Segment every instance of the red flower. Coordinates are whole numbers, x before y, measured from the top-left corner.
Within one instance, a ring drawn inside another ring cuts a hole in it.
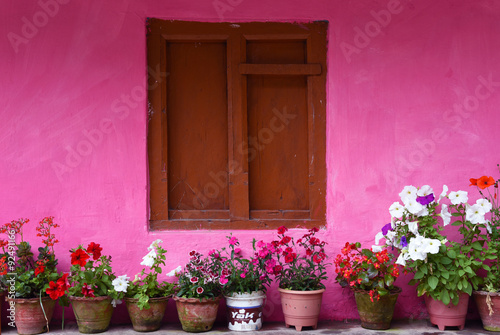
[[[315,237],[311,237],[310,240],[311,245],[319,245],[321,243],[319,239]]]
[[[95,297],[94,292],[94,290],[90,287],[92,287],[91,285],[87,285],[85,282],[82,288],[81,292],[84,297]]]
[[[238,239],[235,237],[231,237],[229,240],[229,244],[232,245],[237,245],[238,243]]]
[[[198,287],[197,289],[197,293],[200,294],[201,294],[205,291],[204,290],[202,287]]]
[[[281,245],[285,245],[291,241],[291,237],[287,236],[284,236],[280,242]]]
[[[278,228],[278,234],[282,235],[283,234],[289,230],[284,226],[282,226]]]
[[[87,253],[92,254],[94,260],[98,260],[100,258],[102,249],[100,246],[100,244],[97,244],[93,242],[92,242],[88,245],[87,249]]]
[[[477,185],[480,189],[484,189],[491,186],[495,184],[495,180],[491,177],[483,176],[478,179],[477,180]]]
[[[83,267],[85,266],[87,262],[86,262],[90,257],[85,251],[81,249],[77,249],[76,251],[71,254],[71,264],[74,265],[80,265],[78,266]]]
[[[38,266],[35,270],[35,276],[37,276],[42,273],[44,272],[45,268],[45,266],[42,265]]]
[[[49,288],[46,289],[46,293],[49,295],[52,300],[56,300],[64,295],[64,291],[58,284],[53,281],[52,280],[49,284]]]
[[[276,265],[275,267],[274,265],[273,272],[275,275],[281,273],[282,269],[282,266],[280,265]]]
[[[63,274],[63,276],[57,280],[57,283],[59,287],[60,287],[63,292],[67,290],[69,287],[70,286],[69,283],[68,279],[69,273],[65,273],[67,274]]]
[[[192,277],[190,280],[191,283],[197,283],[198,282],[198,278],[196,277]]]
[[[290,263],[294,261],[295,260],[297,256],[296,253],[289,253],[285,255],[285,261],[286,263]]]
[[[477,179],[473,178],[470,178],[470,180],[471,184],[468,186],[477,186]]]

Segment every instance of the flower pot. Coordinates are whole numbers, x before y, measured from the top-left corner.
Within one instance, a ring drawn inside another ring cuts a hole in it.
[[[443,330],[447,327],[457,327],[461,330],[463,330],[465,324],[468,306],[469,296],[467,293],[460,293],[459,301],[456,306],[451,303],[447,305],[440,301],[435,300],[428,295],[425,295],[425,301],[430,318],[431,324],[438,326],[439,330]]]
[[[202,332],[211,330],[216,318],[220,300],[220,296],[215,298],[205,298],[201,299],[193,298],[186,298],[174,296],[173,298],[176,303],[178,314],[183,330],[189,332]]]
[[[138,306],[138,299],[130,298],[124,298],[126,305],[134,330],[140,332],[147,332],[154,331],[158,330],[161,326],[162,321],[165,314],[165,311],[170,297],[161,297],[157,298],[150,298],[149,301],[150,308],[141,310]]]
[[[70,296],[69,298],[77,321],[79,331],[82,333],[97,333],[104,332],[108,329],[113,312],[113,308],[111,304],[112,298],[107,296],[91,298]]]
[[[473,293],[473,297],[476,303],[481,319],[484,329],[490,331],[500,331],[500,293],[495,292],[475,291]]]
[[[53,300],[49,297],[42,297],[42,304],[40,304],[40,298],[20,299],[13,299],[7,298],[6,300],[10,305],[14,307],[14,312],[15,322],[18,334],[38,334],[48,332],[48,326],[52,318],[55,305],[55,300]]]
[[[262,311],[266,296],[263,291],[255,291],[250,293],[234,293],[230,296],[226,296],[226,311],[228,322],[228,327],[230,330],[241,331],[250,331],[262,329]]]
[[[366,329],[381,330],[389,329],[390,327],[393,316],[395,304],[401,290],[399,287],[397,290],[379,298],[380,299],[373,299],[373,303],[370,298],[369,291],[361,290],[354,290],[356,303],[361,322],[361,326]]]
[[[323,289],[311,291],[297,291],[278,288],[281,298],[282,309],[284,314],[286,327],[295,326],[297,331],[301,331],[303,327],[307,327],[309,326],[316,330],[320,309],[321,309],[322,295],[325,290]]]

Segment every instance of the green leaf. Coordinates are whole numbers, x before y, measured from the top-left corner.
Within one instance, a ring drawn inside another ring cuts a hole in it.
[[[475,248],[473,249],[477,250],[481,251],[483,249],[481,245],[478,241],[476,241],[471,244],[472,248]]]
[[[441,301],[446,305],[448,305],[450,302],[450,296],[448,290],[444,289],[442,292],[441,297]]]
[[[441,263],[446,265],[451,263],[452,262],[450,258],[446,257],[442,257],[441,259]]]
[[[437,286],[439,282],[438,278],[437,278],[434,276],[430,276],[428,279],[428,283],[429,287],[433,290],[436,289]]]
[[[450,249],[447,252],[447,256],[452,259],[455,259],[456,257],[456,252],[454,250]]]

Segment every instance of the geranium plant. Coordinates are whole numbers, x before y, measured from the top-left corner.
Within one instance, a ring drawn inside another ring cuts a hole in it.
[[[220,296],[222,288],[220,281],[221,263],[219,255],[215,252],[205,258],[201,253],[193,250],[189,254],[189,261],[184,268],[175,273],[178,277],[178,291],[176,295],[179,297],[190,298],[196,298],[200,299],[207,298],[214,298]]]
[[[399,265],[394,264],[394,255],[388,252],[386,248],[379,251],[374,251],[371,249],[361,248],[360,242],[352,243],[347,242],[341,252],[336,257],[334,262],[337,275],[336,280],[342,287],[349,287],[354,290],[368,291],[372,302],[376,299],[399,290],[394,285],[395,280],[399,277],[400,273]]]
[[[139,264],[146,266],[135,277],[131,283],[126,275],[117,277],[112,283],[115,291],[125,293],[125,297],[138,299],[137,307],[141,310],[150,308],[149,302],[150,298],[166,297],[173,294],[175,285],[164,281],[160,283],[158,280],[158,275],[162,273],[162,268],[165,264],[166,257],[165,255],[167,251],[161,247],[162,241],[158,239],[152,242],[148,249],[149,251],[147,255],[143,257],[143,261]]]
[[[419,188],[412,186],[406,186],[400,194],[403,205],[398,202],[393,203],[389,208],[392,218],[391,222],[382,227],[381,231],[376,235],[376,245],[380,239],[385,238],[386,244],[399,249],[399,256],[396,263],[406,267],[410,271],[414,273],[414,277],[409,284],[417,284],[417,292],[419,296],[426,294],[430,295],[433,299],[441,301],[445,304],[457,304],[461,291],[469,294],[481,284],[481,278],[476,276],[476,272],[481,268],[488,270],[488,266],[483,264],[483,260],[491,257],[491,252],[484,248],[485,241],[480,228],[486,225],[484,214],[489,211],[488,204],[480,199],[473,205],[469,205],[467,192],[461,191],[447,193],[449,188],[445,185],[441,194],[437,198],[430,186],[425,185]],[[453,226],[458,226],[462,237],[461,241],[450,241],[442,233],[443,227],[453,222]],[[449,199],[450,204],[442,203],[443,199]]]
[[[36,259],[29,242],[24,240],[23,226],[29,222],[29,219],[21,219],[12,221],[4,225],[0,231],[8,235],[10,241],[4,240],[0,241],[4,253],[1,257],[0,266],[3,273],[7,274],[7,268],[9,273],[8,277],[15,277],[14,289],[9,289],[8,298],[33,298],[46,296],[46,290],[49,286],[49,282],[61,278],[56,268],[58,260],[55,257],[54,246],[58,241],[52,231],[52,230],[60,226],[54,222],[53,217],[46,217],[41,220],[36,228],[37,236],[40,237],[45,247],[38,247],[38,255]],[[17,238],[20,242],[15,242]]]
[[[496,180],[491,176],[483,176],[479,178],[471,178],[470,181],[471,182],[470,186],[476,186],[483,200],[484,207],[484,215],[488,215],[490,219],[486,221],[487,246],[493,255],[490,259],[490,269],[487,273],[484,284],[484,289],[490,292],[496,292],[500,291],[500,218],[499,195],[499,187],[500,179]],[[487,206],[486,200],[491,205]],[[490,209],[489,213],[486,209]]]
[[[209,255],[219,260],[222,267],[219,280],[224,294],[229,295],[236,293],[249,293],[257,291],[265,291],[267,286],[273,281],[269,275],[273,273],[274,269],[270,262],[273,262],[272,258],[272,254],[268,248],[273,248],[271,244],[267,245],[262,241],[257,243],[254,238],[252,242],[253,253],[252,258],[246,258],[242,257],[242,250],[239,248],[240,244],[237,238],[232,236],[227,236],[229,246],[224,248],[220,251],[212,250]],[[256,243],[259,247],[259,252],[256,251]]]
[[[280,288],[285,289],[303,291],[317,290],[325,288],[323,281],[327,279],[326,264],[327,256],[324,249],[326,242],[320,240],[314,235],[320,230],[317,228],[312,228],[300,238],[296,240],[292,237],[287,235],[288,228],[282,226],[278,228],[278,239],[265,246],[275,257],[275,263],[268,261],[266,265],[271,270],[278,282]]]

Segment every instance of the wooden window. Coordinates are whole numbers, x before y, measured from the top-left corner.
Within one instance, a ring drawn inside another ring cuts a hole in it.
[[[319,22],[300,24],[276,23],[210,23],[169,21],[150,19],[148,30],[148,65],[167,74],[164,78],[150,77],[148,140],[150,194],[150,230],[179,229],[274,229],[279,226],[302,227],[323,226],[325,222],[326,171],[325,162],[325,125],[326,35],[327,23]]]

